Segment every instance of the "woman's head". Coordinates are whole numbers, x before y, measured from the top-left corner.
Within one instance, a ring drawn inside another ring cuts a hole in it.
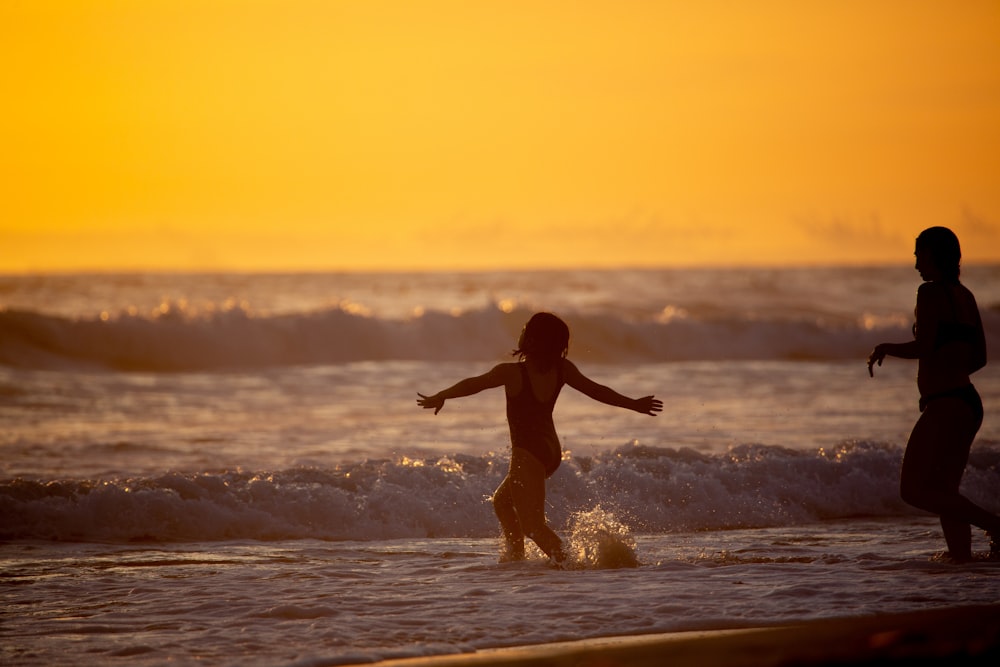
[[[519,337],[517,349],[513,351],[513,355],[522,358],[530,357],[545,364],[551,363],[567,354],[570,334],[567,324],[554,314],[546,312],[540,312],[533,315],[525,325]]]
[[[941,278],[947,280],[958,280],[960,273],[961,250],[958,238],[949,228],[937,226],[926,229],[916,238],[916,254],[926,253],[931,262],[940,274]]]

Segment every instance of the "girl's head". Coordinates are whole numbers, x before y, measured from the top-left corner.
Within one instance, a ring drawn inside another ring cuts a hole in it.
[[[961,250],[958,238],[949,228],[937,226],[926,229],[917,237],[915,250],[918,255],[925,254],[944,280],[958,280],[960,273]]]
[[[533,315],[525,325],[520,335],[517,348],[511,353],[521,359],[530,357],[546,366],[567,355],[570,333],[567,324],[554,314],[546,312],[540,312]]]

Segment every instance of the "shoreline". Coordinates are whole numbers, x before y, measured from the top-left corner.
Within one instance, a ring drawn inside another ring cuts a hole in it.
[[[529,667],[538,666],[609,667],[620,665],[634,667],[669,665],[673,667],[759,667],[786,665],[812,666],[900,664],[1000,665],[1000,604],[945,608],[912,612],[812,620],[798,624],[728,629],[683,631],[658,634],[606,637],[536,645],[481,650],[469,653],[385,660],[373,663],[379,667]]]

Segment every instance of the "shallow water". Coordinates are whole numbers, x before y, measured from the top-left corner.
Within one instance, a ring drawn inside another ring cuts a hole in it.
[[[293,367],[240,372],[144,373],[62,371],[0,368],[1,476],[46,479],[72,477],[101,478],[157,474],[168,470],[189,473],[237,469],[268,472],[299,466],[333,467],[371,459],[504,453],[509,448],[502,392],[489,392],[449,403],[437,417],[416,407],[416,392],[428,393],[490,367],[491,362],[357,362],[349,364]],[[635,395],[654,393],[665,401],[664,413],[654,418],[599,405],[568,388],[562,392],[554,414],[564,448],[577,455],[590,455],[632,442],[655,447],[690,448],[706,454],[722,454],[735,445],[758,444],[810,451],[856,441],[903,444],[917,416],[913,362],[891,360],[870,379],[863,361],[751,361],[614,364],[579,363],[579,368],[596,380]],[[988,414],[978,439],[982,443],[1000,443],[1000,421],[990,416],[1000,413],[1000,365],[989,366],[974,377]]]
[[[923,518],[846,520],[776,528],[635,536],[639,568],[554,570],[541,559],[498,565],[495,538],[458,538],[331,542],[311,540],[166,544],[73,544],[25,542],[4,545],[0,565],[4,607],[0,632],[3,664],[55,664],[71,656],[75,664],[212,664],[305,665],[338,664],[613,635],[747,626],[995,602],[1000,598],[1000,563],[980,562],[957,566],[935,557],[940,546],[935,521]]]
[[[875,342],[907,339],[916,284],[912,269],[739,270],[262,276],[243,275],[0,277],[0,663],[33,665],[76,664],[335,664],[609,635],[731,627],[994,602],[1000,599],[1000,568],[994,563],[950,564],[936,521],[902,504],[896,490],[903,445],[917,414],[913,363],[891,359],[869,379],[864,359]],[[573,326],[570,357],[592,378],[634,396],[654,393],[665,401],[656,419],[604,406],[564,389],[555,413],[565,458],[548,485],[547,518],[571,543],[575,567],[554,571],[536,551],[528,562],[500,564],[490,495],[505,474],[509,445],[500,391],[449,402],[437,417],[416,407],[416,392],[430,393],[506,359],[526,316],[534,309],[558,310]],[[995,363],[974,376],[987,413],[962,484],[965,494],[1000,513],[1000,368]],[[967,281],[981,302],[991,354],[1000,354],[1000,267],[970,267]]]

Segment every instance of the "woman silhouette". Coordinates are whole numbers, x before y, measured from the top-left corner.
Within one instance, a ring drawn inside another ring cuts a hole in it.
[[[875,347],[868,360],[869,373],[873,376],[873,364],[881,365],[886,356],[918,360],[918,384],[921,414],[910,435],[902,464],[900,490],[902,499],[909,504],[939,515],[950,558],[959,561],[971,560],[971,524],[985,529],[990,537],[991,555],[1000,557],[1000,518],[973,503],[958,492],[973,440],[983,421],[983,404],[969,376],[986,365],[986,344],[981,318],[974,296],[959,280],[961,252],[958,237],[946,227],[933,227],[923,231],[916,240],[916,269],[925,282],[918,287],[913,341],[903,343],[883,343]]]

